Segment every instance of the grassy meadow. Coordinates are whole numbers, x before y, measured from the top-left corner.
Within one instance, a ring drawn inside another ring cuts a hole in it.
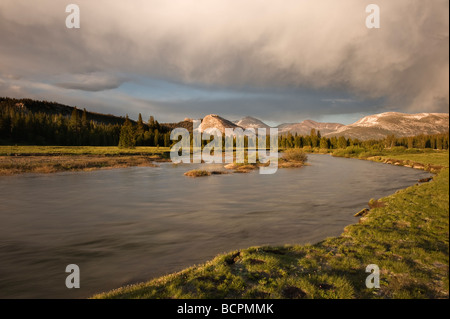
[[[129,148],[81,146],[0,146],[0,176],[13,175],[25,173],[51,173],[69,171],[89,171],[99,169],[105,169],[122,168],[134,166],[155,166],[154,162],[168,160],[170,149],[163,147],[143,147]]]
[[[428,153],[404,154],[393,154],[397,160],[409,161],[421,163],[426,165],[428,164],[449,167],[449,162],[448,151],[434,151],[436,152]],[[381,156],[381,159],[386,160],[392,157],[392,153],[391,155],[387,155]]]
[[[400,159],[402,163],[415,162],[443,167],[431,182],[414,185],[384,198],[378,199],[367,215],[355,220],[355,224],[346,227],[341,236],[327,239],[314,245],[292,245],[280,247],[253,247],[220,255],[202,265],[197,265],[179,272],[138,284],[128,286],[93,296],[93,298],[449,298],[449,160],[448,151],[402,153],[388,150],[380,157],[368,156],[373,160]],[[377,264],[380,269],[380,289],[366,289],[365,281],[368,274],[365,270],[368,264]],[[361,157],[357,155],[345,157]]]
[[[39,155],[43,156],[50,155],[124,155],[162,155],[170,152],[170,147],[146,147],[146,146],[131,148],[121,148],[114,146],[4,146],[0,145],[0,156],[26,156]]]
[[[0,146],[0,176],[21,174],[22,173],[51,173],[65,171],[88,171],[98,169],[104,169],[119,168],[135,166],[154,166],[153,161],[169,161],[170,147],[152,147],[140,146],[132,148],[122,148],[110,146]],[[306,159],[305,153],[300,149],[293,149],[285,152],[285,156],[279,158],[279,168],[292,167],[302,167]],[[248,164],[248,150],[245,153],[245,163],[240,164],[235,163],[225,167],[239,173],[245,173],[257,169],[259,165],[266,165],[261,163],[253,164]],[[196,177],[207,176],[218,174],[223,174],[226,172],[203,172],[199,170],[186,172],[186,176]]]

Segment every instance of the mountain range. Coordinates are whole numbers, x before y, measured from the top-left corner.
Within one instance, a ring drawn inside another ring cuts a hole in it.
[[[443,113],[427,113],[409,114],[394,112],[388,112],[379,114],[367,116],[352,124],[341,127],[331,133],[325,134],[325,136],[342,136],[363,139],[378,139],[386,137],[388,135],[394,135],[398,137],[404,137],[425,134],[431,134],[448,133],[449,129],[449,114]]]
[[[310,120],[305,120],[299,123],[287,123],[278,125],[279,134],[290,134],[306,135],[310,134],[311,130],[320,131],[322,136],[328,137],[337,136],[344,136],[348,138],[356,138],[361,140],[376,139],[382,139],[389,135],[394,135],[397,137],[402,137],[413,136],[423,134],[431,134],[448,133],[449,129],[449,114],[445,113],[426,113],[410,114],[395,112],[388,112],[367,116],[362,118],[353,124],[347,125],[336,123],[323,123]],[[233,128],[240,127],[245,129],[250,128],[269,128],[270,126],[256,118],[248,116],[236,121],[229,121],[215,114],[206,116],[203,120],[201,126],[201,131],[211,127],[218,127],[223,133],[225,128]]]
[[[321,132],[321,135],[326,137],[341,136],[363,140],[374,139],[381,139],[389,135],[400,137],[413,136],[423,134],[449,133],[449,113],[424,113],[410,114],[394,112],[387,112],[378,114],[366,116],[352,124],[346,125],[335,123],[325,123],[307,120],[297,123],[286,123],[278,125],[279,134],[290,134],[307,135],[314,129]],[[39,101],[28,99],[16,99],[0,97],[0,110],[9,106],[17,108],[24,112],[43,113],[54,115],[60,114],[69,118],[75,108],[73,107],[53,102]],[[249,116],[233,122],[215,114],[211,114],[204,117],[200,127],[201,132],[210,127],[215,127],[224,132],[225,128],[267,128],[271,127],[259,119]],[[87,119],[100,123],[109,124],[122,124],[126,118],[112,115],[92,112],[87,111]],[[161,130],[169,131],[177,127],[183,127],[192,132],[194,120],[187,118],[177,123],[161,123]]]

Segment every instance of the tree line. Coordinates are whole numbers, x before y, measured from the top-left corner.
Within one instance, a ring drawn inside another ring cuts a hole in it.
[[[86,109],[80,110],[73,108],[70,116],[43,112],[33,112],[23,103],[16,103],[17,100],[3,98],[0,102],[0,145],[20,144],[25,145],[51,145],[74,146],[120,146],[124,147],[145,146],[170,146],[170,131],[162,125],[151,116],[148,123],[144,123],[140,113],[138,122],[133,122],[127,117],[122,120],[123,124],[111,122],[105,123],[90,119],[92,113],[87,112]]]
[[[303,147],[326,149],[343,149],[351,146],[362,147],[360,148],[381,150],[385,148],[390,148],[400,146],[407,148],[418,148],[422,149],[426,148],[435,149],[448,150],[449,146],[449,134],[447,133],[428,135],[423,134],[409,137],[397,137],[394,135],[390,135],[383,139],[375,140],[363,140],[348,138],[343,137],[345,136],[335,137],[323,137],[319,131],[312,129],[309,135],[304,135],[292,134],[290,133],[279,136],[278,143],[280,148],[305,148]]]
[[[127,116],[125,121],[121,128],[119,137],[118,146],[122,148],[131,148],[137,146],[161,146],[168,147],[173,143],[170,139],[170,133],[169,129],[162,125],[152,116],[149,117],[148,123],[144,123],[142,117],[141,113],[139,113],[138,120],[135,125]]]
[[[133,121],[128,118],[118,117],[93,113],[49,102],[0,98],[0,145],[22,144],[27,145],[95,146],[116,146],[128,148],[138,146],[161,146],[168,147],[174,144],[170,139],[171,125],[162,125],[151,115],[146,124],[140,113],[137,121]],[[380,140],[361,140],[342,137],[323,137],[320,132],[312,129],[309,135],[301,135],[288,133],[278,136],[278,146],[283,149],[296,148],[343,149],[352,146],[377,150],[399,146],[407,148],[449,149],[449,134],[420,135],[412,137],[396,137],[392,135]],[[37,111],[42,106],[46,112]],[[203,146],[209,141],[202,141]],[[55,110],[63,110],[58,114]],[[67,110],[72,110],[69,116]],[[245,145],[249,143],[246,138]]]

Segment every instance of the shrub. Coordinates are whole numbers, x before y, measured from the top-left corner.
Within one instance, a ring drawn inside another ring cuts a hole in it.
[[[402,146],[396,146],[394,148],[393,146],[390,150],[393,152],[398,153],[404,153],[407,149],[406,147]]]
[[[333,156],[344,157],[349,157],[358,156],[364,153],[366,150],[365,148],[354,146],[350,146],[344,149],[339,149],[333,152]]]
[[[192,170],[185,173],[184,174],[185,176],[194,177],[198,177],[209,176],[212,174],[209,172],[204,170],[196,169],[197,170]]]
[[[307,154],[300,149],[289,149],[284,152],[282,156],[282,159],[288,162],[299,162],[303,163],[307,161]]]

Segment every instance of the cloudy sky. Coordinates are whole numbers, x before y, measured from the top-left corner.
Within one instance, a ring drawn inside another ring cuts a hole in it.
[[[307,118],[348,124],[365,115],[387,111],[416,112],[449,112],[449,0],[314,0],[136,0],[122,1],[90,0],[0,0],[0,96],[43,99],[86,108],[93,111],[122,115],[127,113],[134,119],[140,111],[146,119],[151,114],[162,122],[178,121],[186,117],[198,118],[213,112],[233,120],[248,115],[257,117],[271,124],[302,121]],[[367,15],[364,8],[371,3],[377,3],[381,10],[381,29],[367,29],[365,22]],[[81,29],[67,29],[65,7],[71,3],[79,4],[81,12]]]

